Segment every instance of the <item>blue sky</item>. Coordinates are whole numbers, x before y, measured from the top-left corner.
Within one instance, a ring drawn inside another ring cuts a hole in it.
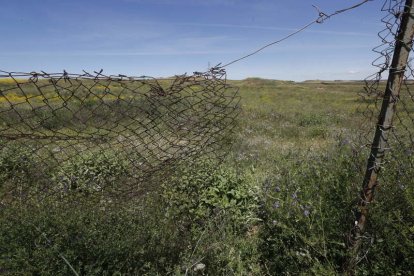
[[[0,29],[2,36],[0,46],[0,70],[29,72],[33,71],[60,72],[64,69],[73,73],[103,69],[108,74],[167,76],[206,70],[209,64],[224,63],[244,55],[269,42],[279,39],[314,19],[318,15],[312,5],[318,6],[327,13],[358,3],[359,0],[312,0],[292,1],[270,0],[67,0],[1,0],[0,17],[2,22]],[[374,0],[359,8],[332,18],[322,24],[315,24],[309,29],[286,41],[227,68],[228,78],[237,79],[256,77],[290,80],[323,79],[363,79],[376,70],[370,65],[376,56],[371,50],[381,42],[376,35],[383,27],[380,20],[384,13],[380,12],[383,0]]]

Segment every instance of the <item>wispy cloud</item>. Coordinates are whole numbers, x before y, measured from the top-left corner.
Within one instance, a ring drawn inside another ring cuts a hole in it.
[[[358,70],[348,70],[347,73],[348,74],[352,75],[360,73],[360,71]]]
[[[246,29],[268,30],[269,31],[297,31],[300,27],[296,28],[280,27],[265,26],[253,25],[240,25],[232,24],[210,23],[196,23],[184,22],[182,23],[176,23],[175,25],[187,26],[204,27],[223,28]],[[336,31],[330,30],[316,30],[308,29],[303,32],[311,33],[326,34],[338,35],[353,36],[366,36],[371,37],[376,35],[371,33],[353,32]]]

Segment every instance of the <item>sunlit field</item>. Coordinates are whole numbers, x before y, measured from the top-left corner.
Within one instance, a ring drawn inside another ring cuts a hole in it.
[[[353,215],[364,174],[367,151],[361,144],[361,137],[370,125],[363,111],[376,109],[361,98],[364,88],[364,82],[293,82],[251,78],[228,83],[238,88],[241,97],[240,110],[233,133],[223,143],[219,160],[209,156],[187,160],[168,168],[165,173],[155,175],[137,186],[138,192],[128,196],[109,193],[131,181],[136,166],[130,167],[129,152],[120,154],[117,142],[84,155],[61,158],[58,166],[49,163],[41,150],[34,155],[23,146],[0,147],[0,274],[9,275],[154,275],[334,275],[342,273],[348,256],[347,239],[355,219]],[[409,275],[414,272],[414,196],[412,179],[407,178],[403,188],[395,182],[397,164],[390,162],[387,173],[381,180],[377,201],[373,203],[370,223],[367,230],[369,238],[363,247],[366,257],[359,265],[358,275]],[[107,94],[105,86],[95,86],[91,97],[67,95],[65,99],[49,94],[41,95],[34,90],[32,94],[22,95],[18,90],[0,94],[0,124],[21,124],[20,118],[7,116],[9,107],[16,106],[27,109],[70,102],[69,108],[77,108],[85,103],[92,106],[98,101],[110,106],[120,100],[128,101],[130,94],[117,94],[116,87],[110,87],[113,94]],[[46,128],[67,136],[83,133],[94,134],[94,120],[80,128],[64,110],[50,116],[46,108],[38,111]],[[14,84],[8,80],[1,80],[0,90]],[[87,110],[80,109],[79,117],[88,116]],[[107,118],[104,109],[96,112]],[[26,131],[23,124],[19,132]]]

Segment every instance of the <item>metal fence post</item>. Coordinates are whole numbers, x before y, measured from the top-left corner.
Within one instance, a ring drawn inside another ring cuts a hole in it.
[[[369,206],[374,197],[374,191],[378,181],[378,177],[384,157],[388,149],[388,137],[390,129],[393,127],[393,118],[396,112],[396,106],[398,102],[402,84],[404,80],[405,72],[410,52],[412,48],[414,32],[414,0],[406,0],[404,10],[399,16],[401,16],[401,21],[396,38],[396,42],[393,57],[380,113],[379,115],[374,138],[371,147],[371,151],[368,159],[366,171],[359,200],[355,223],[350,239],[350,258],[347,270],[348,274],[353,274],[355,270],[358,260],[358,255],[362,241],[362,236],[366,226]]]

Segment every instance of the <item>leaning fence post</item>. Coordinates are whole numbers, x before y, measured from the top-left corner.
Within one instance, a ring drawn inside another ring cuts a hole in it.
[[[384,157],[389,146],[387,141],[390,129],[393,127],[393,119],[398,101],[401,87],[404,79],[406,67],[413,42],[414,30],[414,4],[413,0],[406,0],[403,13],[395,16],[401,16],[400,25],[396,37],[396,42],[392,61],[385,91],[373,141],[371,147],[371,151],[369,156],[361,193],[354,227],[350,239],[350,259],[347,270],[348,274],[353,274],[358,262],[358,255],[362,240],[367,220],[369,204],[373,201],[375,187],[377,186],[378,176]]]

